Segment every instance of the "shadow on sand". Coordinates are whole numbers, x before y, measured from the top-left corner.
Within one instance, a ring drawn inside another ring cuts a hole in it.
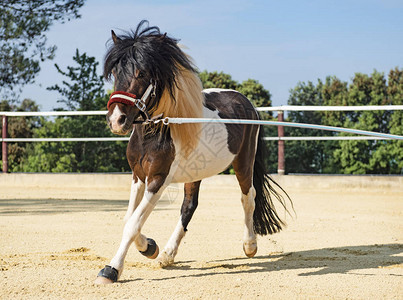
[[[125,211],[127,208],[128,200],[83,200],[49,199],[45,200],[41,199],[15,199],[11,200],[0,200],[0,215],[26,215],[49,214],[53,214],[75,212],[85,212],[108,211],[110,212],[115,211]],[[169,206],[172,201],[161,199],[154,210],[164,210],[175,209]]]
[[[398,255],[402,255],[403,249],[403,244],[376,244],[374,245],[352,246],[318,249],[296,252],[263,256],[258,256],[252,259],[244,258],[235,258],[223,260],[214,260],[204,263],[200,266],[194,266],[196,261],[182,262],[178,262],[166,269],[174,270],[186,270],[190,273],[186,275],[163,277],[165,278],[151,279],[154,281],[161,281],[182,278],[193,278],[224,274],[244,274],[248,273],[253,274],[265,272],[276,272],[288,270],[300,270],[298,276],[308,276],[332,274],[339,274],[376,275],[373,269],[377,269],[381,268],[388,269],[387,276],[402,276],[403,262],[403,257]],[[122,283],[141,280],[142,279],[131,279],[120,282]]]

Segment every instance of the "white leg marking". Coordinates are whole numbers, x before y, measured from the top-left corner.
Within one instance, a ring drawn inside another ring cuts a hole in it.
[[[245,218],[244,241],[244,251],[247,256],[251,255],[252,257],[256,253],[257,247],[256,235],[253,229],[253,215],[255,207],[255,203],[254,201],[256,193],[255,189],[252,185],[247,195],[242,194],[242,203],[244,210]]]
[[[140,233],[143,225],[155,206],[163,191],[166,186],[160,187],[160,191],[156,194],[146,191],[144,193],[143,199],[128,220],[124,228],[121,243],[117,252],[113,259],[111,260],[110,265],[111,266],[118,270],[119,276],[120,276],[123,270],[124,262],[125,257],[130,246],[133,241],[134,241],[138,250],[143,251],[147,250],[147,244],[146,237]]]
[[[158,255],[157,260],[160,266],[163,267],[170,265],[174,262],[174,259],[176,255],[181,241],[185,235],[186,231],[185,233],[182,222],[180,217],[175,229],[166,245],[165,244],[164,250]]]
[[[145,184],[140,180],[137,181],[137,183],[133,180],[132,180],[130,197],[128,207],[126,214],[124,218],[124,221],[126,224],[128,220],[138,206],[144,194],[145,186]]]
[[[245,254],[249,257],[253,257],[257,251],[257,242],[256,235],[253,228],[253,216],[255,208],[255,203],[256,191],[253,185],[253,180],[252,178],[251,186],[247,195],[242,194],[242,202],[244,210],[245,218],[244,240],[244,244],[243,246]],[[259,136],[260,128],[256,132],[255,147],[255,154],[256,154]],[[259,116],[257,112],[256,110],[257,115]]]

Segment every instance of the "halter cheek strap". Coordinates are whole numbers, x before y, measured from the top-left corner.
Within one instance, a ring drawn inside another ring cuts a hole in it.
[[[107,107],[109,111],[110,104],[111,105],[114,103],[121,103],[132,106],[135,106],[142,112],[146,115],[147,119],[151,119],[147,111],[146,102],[151,93],[152,92],[153,92],[151,96],[155,96],[155,86],[151,83],[146,90],[143,95],[140,99],[136,98],[136,95],[129,93],[121,91],[117,91],[112,93],[108,102]]]

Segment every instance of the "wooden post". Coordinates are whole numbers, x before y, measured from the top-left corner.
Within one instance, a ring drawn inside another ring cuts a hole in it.
[[[278,143],[278,174],[281,175],[285,175],[285,153],[284,155],[285,149],[284,140],[279,140]],[[284,137],[284,127],[282,126],[278,126],[278,136],[279,138]],[[282,111],[278,111],[278,121],[280,122],[284,121],[284,112]]]
[[[7,116],[3,114],[2,119],[2,162],[2,167],[3,173],[8,173],[8,154],[7,143],[4,139],[8,138],[7,137],[7,126],[8,128],[7,120]]]

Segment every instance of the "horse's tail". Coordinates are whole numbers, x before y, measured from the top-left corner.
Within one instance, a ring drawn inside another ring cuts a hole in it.
[[[256,153],[253,174],[253,185],[256,191],[255,204],[253,219],[254,230],[256,234],[263,235],[272,234],[280,231],[285,224],[280,218],[277,213],[273,201],[273,197],[278,200],[287,213],[288,211],[286,207],[284,198],[273,186],[273,185],[280,189],[290,201],[292,206],[291,198],[288,195],[269,175],[265,166],[266,146],[263,140],[263,127],[260,127]]]

